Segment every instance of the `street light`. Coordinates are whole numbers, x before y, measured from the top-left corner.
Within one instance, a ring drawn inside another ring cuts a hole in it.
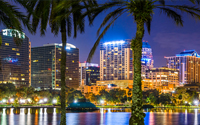
[[[57,100],[55,99],[53,99],[52,103],[55,104],[57,103]]]
[[[12,99],[11,97],[10,102],[13,103],[14,101],[13,97]]]
[[[40,100],[39,101],[40,104],[44,102],[42,99]]]
[[[100,103],[103,104],[104,102],[104,100],[100,100]]]
[[[5,103],[6,103],[6,99],[3,99],[2,102]]]
[[[74,103],[77,103],[77,99],[76,100],[75,98]]]
[[[199,102],[198,100],[194,100],[193,103],[198,106]]]
[[[44,102],[47,102],[49,100],[46,98],[44,98]]]

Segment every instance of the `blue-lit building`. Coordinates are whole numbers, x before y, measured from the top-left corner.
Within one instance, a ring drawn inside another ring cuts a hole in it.
[[[132,52],[130,46],[130,40],[121,40],[119,41],[113,41],[105,42],[101,42],[100,47],[100,80],[127,80],[132,79]]]
[[[142,79],[146,78],[146,70],[148,70],[152,68],[153,68],[154,60],[153,59],[152,50],[148,42],[143,40],[142,45],[142,51],[141,66],[141,75]]]
[[[14,29],[3,29],[1,33],[0,31],[0,34],[2,38],[2,44],[0,47],[0,84],[4,83],[13,83],[16,87],[25,86],[30,86],[31,82],[31,57],[31,44],[28,37],[24,33]],[[15,42],[22,43],[17,46]]]
[[[31,50],[31,63],[32,61],[31,70],[31,86],[35,88],[46,89],[60,89],[61,87],[61,72],[60,68],[61,60],[61,54],[62,44],[52,43],[54,44],[46,44],[42,46],[38,47],[32,47]],[[66,86],[77,89],[79,86],[79,49],[75,46],[71,44],[67,43],[66,47],[67,51],[66,62]]]
[[[103,42],[101,42],[100,47],[100,80],[131,80],[133,79],[132,70],[133,70],[132,65],[132,50],[130,46],[132,40],[128,39],[127,40]],[[141,61],[142,65],[141,70],[143,80],[145,77],[146,70],[153,68],[153,62],[152,50],[150,46],[147,41],[143,41],[142,50],[142,56]]]
[[[200,55],[194,50],[185,50],[179,54],[174,55],[176,56],[165,57],[167,60],[167,67],[170,68],[178,69],[179,71],[179,83],[182,84],[193,83],[200,82]]]

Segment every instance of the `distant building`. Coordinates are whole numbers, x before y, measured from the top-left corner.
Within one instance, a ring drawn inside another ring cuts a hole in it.
[[[61,58],[61,52],[62,44],[59,44],[56,43],[52,44],[45,44],[44,46],[31,48],[32,53],[31,54],[31,61],[32,63],[31,68],[32,80],[31,78],[32,87],[39,88],[45,88],[60,89],[61,87],[61,72],[60,68]],[[79,49],[75,46],[71,44],[67,43],[66,50],[67,48],[66,71],[66,86],[73,88],[78,88],[79,84]]]
[[[133,80],[108,80],[104,81],[97,81],[96,84],[98,86],[106,86],[110,84],[113,84],[118,85],[116,86],[122,89],[124,89],[128,87],[129,88],[133,88]]]
[[[0,31],[0,34],[2,38],[2,44],[0,47],[0,84],[5,83],[11,83],[15,84],[16,87],[25,86],[30,86],[31,82],[30,74],[31,72],[31,61],[30,63],[31,54],[30,47],[31,49],[31,44],[28,37],[24,33],[14,29],[3,29],[1,33]],[[22,44],[18,46],[17,47],[16,43],[17,42]]]
[[[178,76],[179,71],[175,69],[165,67],[162,67],[158,68],[153,68],[149,70],[146,70],[146,75],[147,79],[151,79],[153,86],[160,86],[164,85],[173,84],[176,86],[179,86],[179,74]]]
[[[186,50],[182,52],[179,54],[174,55],[176,56],[165,57],[167,60],[167,67],[170,68],[178,69],[179,71],[179,82],[180,84],[191,83],[195,83],[200,82],[200,55],[194,50]]]
[[[154,60],[153,59],[152,50],[148,42],[143,40],[142,45],[142,51],[141,66],[141,75],[142,79],[145,79],[146,78],[145,74],[146,76],[146,70],[148,70],[152,68],[153,68]]]
[[[99,64],[89,63],[79,63],[79,85],[89,85],[96,84],[96,81],[100,80],[100,69],[98,65]]]

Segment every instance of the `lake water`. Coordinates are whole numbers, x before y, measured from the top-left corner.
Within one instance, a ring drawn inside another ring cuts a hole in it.
[[[11,108],[0,108],[0,125],[59,125],[60,121],[60,109],[58,108],[15,108],[17,109]],[[120,108],[116,109],[108,108],[101,108],[100,110],[92,112],[66,112],[66,115],[67,125],[128,125],[130,116],[130,109],[128,108]],[[144,110],[145,114],[146,114],[145,121],[145,125],[196,125],[200,124],[200,109],[178,109],[156,108],[154,109],[148,110]]]

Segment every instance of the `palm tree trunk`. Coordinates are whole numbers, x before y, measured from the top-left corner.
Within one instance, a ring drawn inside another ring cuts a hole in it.
[[[145,115],[142,110],[142,98],[141,81],[141,64],[142,46],[142,39],[144,35],[144,21],[140,20],[138,20],[137,22],[136,20],[137,27],[136,36],[131,42],[132,53],[133,61],[133,82],[132,99],[132,105],[131,110],[132,108],[131,117],[129,121],[129,125],[144,125],[144,119]]]
[[[66,64],[66,42],[67,38],[66,33],[66,22],[67,21],[63,20],[61,22],[61,29],[62,45],[61,61],[61,120],[60,125],[66,125],[66,106],[65,101],[66,103],[65,94],[65,88],[66,84],[65,80]]]

